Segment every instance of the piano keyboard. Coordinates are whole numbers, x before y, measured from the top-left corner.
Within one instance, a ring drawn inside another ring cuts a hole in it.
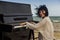
[[[26,25],[22,26],[14,26],[14,28],[17,28],[26,27]]]

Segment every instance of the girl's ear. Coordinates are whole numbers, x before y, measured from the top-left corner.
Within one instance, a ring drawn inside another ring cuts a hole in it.
[[[47,12],[43,11],[44,14]]]

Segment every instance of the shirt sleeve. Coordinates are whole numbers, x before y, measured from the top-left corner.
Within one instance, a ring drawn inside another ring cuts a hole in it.
[[[44,18],[43,20],[36,24],[35,25],[28,22],[26,22],[27,26],[28,27],[32,29],[36,29],[42,27],[43,27],[44,24],[46,24],[46,19]]]

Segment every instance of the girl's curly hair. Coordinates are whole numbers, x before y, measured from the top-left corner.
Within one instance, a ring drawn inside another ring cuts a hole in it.
[[[47,5],[40,5],[38,9],[37,7],[37,14],[40,18],[41,17],[39,13],[40,10],[44,10],[46,12],[45,15],[46,16],[48,16],[48,10],[46,6]]]

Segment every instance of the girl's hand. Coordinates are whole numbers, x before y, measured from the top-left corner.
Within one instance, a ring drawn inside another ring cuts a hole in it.
[[[20,26],[22,26],[26,25],[25,21],[24,23],[20,23]]]

